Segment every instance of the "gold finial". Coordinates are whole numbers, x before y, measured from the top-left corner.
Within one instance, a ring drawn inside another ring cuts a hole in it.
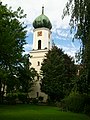
[[[42,6],[42,14],[44,14],[44,6]]]

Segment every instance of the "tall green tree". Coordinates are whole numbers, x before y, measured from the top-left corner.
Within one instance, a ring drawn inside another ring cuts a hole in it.
[[[48,94],[49,98],[54,101],[54,100],[58,101],[62,99],[67,95],[69,94],[71,90],[73,85],[72,86],[72,81],[74,77],[75,73],[75,67],[74,62],[67,54],[63,54],[65,53],[60,49],[55,46],[53,46],[52,50],[51,50],[46,54],[46,58],[44,60],[42,64],[41,71],[43,78],[42,76],[41,83],[41,91],[46,92],[44,93]]]
[[[22,60],[22,64],[20,64],[19,68],[18,66],[18,71],[19,71],[17,75],[18,77],[19,84],[18,88],[19,86],[19,91],[22,93],[26,93],[28,96],[29,92],[33,91],[32,90],[32,87],[34,82],[32,81],[36,78],[34,77],[37,76],[37,73],[34,68],[30,68],[31,63],[29,61],[30,55],[26,54],[28,55],[24,55],[22,59],[24,60]]]
[[[7,7],[7,5],[3,5],[1,1],[0,4],[0,101],[1,99],[2,93],[1,88],[7,84],[7,88],[9,86],[14,86],[11,84],[15,84],[12,82],[15,82],[16,77],[14,76],[17,74],[17,70],[16,70],[18,65],[21,61],[22,55],[23,50],[24,52],[24,44],[26,44],[25,37],[26,39],[26,31],[25,29],[26,27],[23,22],[22,24],[20,21],[20,19],[24,18],[26,15],[23,14],[23,10],[20,7],[16,10],[18,11],[13,11],[12,9]],[[5,91],[4,89],[3,91]]]
[[[83,66],[80,72],[78,81],[79,86],[79,91],[82,93],[90,93],[90,0],[68,0],[68,1],[64,10],[63,11],[63,17],[62,15],[63,19],[66,15],[71,15],[70,26],[71,24],[71,29],[75,28],[76,26],[77,30],[77,33],[76,31],[75,38],[76,38],[80,39],[82,42],[82,44],[79,55],[78,57],[80,58],[79,61],[81,58],[81,66]],[[81,83],[79,84],[79,81]]]

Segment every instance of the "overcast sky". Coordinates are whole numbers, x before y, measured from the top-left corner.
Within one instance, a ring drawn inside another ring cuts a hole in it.
[[[24,20],[25,24],[27,24],[27,36],[26,40],[28,44],[24,46],[27,54],[32,48],[33,38],[33,28],[32,24],[35,18],[41,14],[42,10],[42,6],[44,6],[44,11],[45,15],[49,18],[51,22],[53,27],[52,28],[52,39],[56,45],[64,50],[65,52],[66,53],[72,56],[74,56],[77,51],[79,50],[80,44],[79,40],[74,40],[76,41],[72,42],[73,34],[70,34],[70,29],[69,22],[70,18],[69,17],[65,17],[65,18],[63,21],[61,17],[62,16],[63,10],[65,6],[65,5],[68,0],[0,0],[4,3],[2,4],[8,4],[8,8],[10,6],[12,6],[12,9],[15,10],[20,6],[23,10],[24,8],[24,13],[28,15],[27,16]]]

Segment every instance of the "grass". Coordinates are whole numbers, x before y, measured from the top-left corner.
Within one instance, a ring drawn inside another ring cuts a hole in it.
[[[28,105],[11,105],[13,106],[9,105],[0,105],[0,120],[90,120],[90,117],[87,116],[83,114],[79,114],[68,112],[63,112],[58,109],[60,108],[48,106],[44,106]]]

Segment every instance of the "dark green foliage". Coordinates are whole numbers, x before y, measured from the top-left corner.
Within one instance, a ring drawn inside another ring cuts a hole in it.
[[[27,93],[18,93],[18,100],[23,103],[27,102]]]
[[[22,11],[20,7],[17,11],[13,12],[10,7],[10,9],[7,9],[7,6],[2,5],[2,3],[0,3],[0,37],[1,35],[0,40],[0,63],[2,63],[2,65],[8,65],[7,66],[7,68],[10,64],[10,66],[14,64],[15,65],[19,63],[17,62],[19,62],[21,58],[21,54],[23,51],[23,46],[26,42],[25,41],[26,34],[25,27],[23,23],[19,23],[21,22],[17,19],[19,19],[23,17],[22,14],[24,13],[20,11]],[[19,13],[19,17],[18,15]],[[0,66],[2,67],[4,66]]]
[[[82,112],[90,114],[90,103],[87,101],[90,101],[90,0],[68,0],[68,1],[65,8],[63,12],[63,19],[66,15],[70,15],[71,13],[71,18],[70,22],[71,30],[72,32],[72,29],[76,28],[77,30],[75,35],[74,38],[76,38],[82,41],[82,46],[81,44],[80,52],[76,54],[77,62],[80,61],[82,62],[80,63],[82,64],[78,65],[77,70],[79,70],[78,74],[75,79],[74,84],[73,90],[78,92],[80,94],[73,94],[73,96],[70,96],[66,98],[61,102],[63,103],[64,101],[65,109],[67,108],[72,111],[78,112]]]
[[[17,93],[8,93],[6,97],[5,103],[6,102],[8,104],[16,104],[16,100],[18,97]]]
[[[90,94],[90,0],[68,0],[68,1],[65,8],[63,12],[63,19],[66,15],[70,15],[71,13],[71,18],[70,23],[71,29],[76,28],[77,28],[76,35],[75,33],[75,38],[80,39],[82,42],[82,46],[81,46],[79,54],[77,56],[79,61],[80,59],[82,68],[80,72],[79,79],[82,84],[83,84],[82,87],[80,85],[80,92],[81,92],[85,93]]]
[[[22,64],[20,64],[19,68],[18,66],[18,71],[19,71],[17,75],[18,77],[19,84],[18,88],[19,86],[19,91],[22,92],[27,93],[27,96],[28,94],[32,89],[31,90],[33,83],[33,81],[35,77],[37,74],[37,73],[34,68],[30,68],[30,64],[29,59],[30,56],[28,55],[24,55],[22,59]]]
[[[74,82],[74,86],[73,90],[77,91],[81,94],[89,94],[88,86],[88,82],[86,77],[86,73],[87,74],[85,70],[83,69],[86,69],[81,67],[83,66],[78,66],[82,68],[78,69],[80,70],[79,73],[79,75],[77,75]]]
[[[40,101],[38,102],[43,102],[43,97],[41,96],[39,96],[38,100]]]
[[[14,93],[19,92],[23,92],[28,94],[28,93],[31,89],[33,82],[32,82],[36,74],[36,72],[32,67],[30,70],[29,66],[30,68],[29,57],[31,56],[25,55],[23,57],[22,53],[24,52],[24,46],[26,43],[26,39],[25,41],[26,35],[26,27],[23,22],[20,22],[20,19],[25,18],[26,15],[24,14],[22,9],[20,7],[15,11],[14,11],[10,8],[12,7],[8,8],[7,5],[3,5],[1,1],[0,4],[0,103],[4,102],[3,101],[4,94],[8,96],[9,100],[14,98],[13,95]],[[12,97],[11,95],[12,93]]]
[[[18,65],[21,61],[23,49],[23,45],[26,44],[25,38],[26,36],[26,32],[25,28],[24,23],[22,23],[19,21],[20,19],[25,17],[24,13],[23,15],[23,10],[20,9],[22,8],[18,8],[17,11],[12,11],[10,7],[8,10],[7,5],[3,5],[1,1],[0,3],[0,101],[2,101],[1,94],[1,89],[3,86],[3,91],[7,91],[5,89],[6,84],[7,86],[8,92],[11,92],[14,88],[16,81],[15,75],[17,74],[17,67]]]
[[[59,105],[58,103],[58,105],[62,110],[76,112],[78,113],[81,112],[85,113],[90,114],[89,108],[90,110],[90,105],[89,100],[90,102],[90,97],[87,95],[83,95],[78,93],[72,92],[69,96],[63,99]]]
[[[49,98],[49,100],[56,101],[60,101],[63,97],[64,99],[64,96],[69,94],[72,88],[72,81],[74,77],[75,73],[75,67],[74,63],[71,58],[60,49],[55,46],[53,46],[52,50],[48,52],[48,53],[42,64],[41,71],[41,73],[43,77],[41,81],[41,90],[47,94],[48,94]]]
[[[32,98],[32,99],[31,103],[36,104],[38,104],[39,101],[38,98]]]
[[[85,105],[84,109],[84,113],[90,116],[90,104],[86,104],[88,105]],[[90,97],[89,100],[90,102]]]
[[[9,76],[9,78],[6,84],[7,86],[7,90],[6,94],[7,92],[6,97],[8,99],[6,99],[9,104],[13,104],[17,102],[18,101],[22,103],[28,103],[29,92],[31,91],[31,88],[33,84],[33,80],[36,75],[36,71],[32,68],[30,70],[29,65],[29,55],[24,55],[22,59],[23,59],[21,64],[19,64],[19,66],[17,68],[17,76],[12,76],[12,78]],[[14,96],[17,94],[17,97]],[[12,83],[11,78],[13,81]]]

